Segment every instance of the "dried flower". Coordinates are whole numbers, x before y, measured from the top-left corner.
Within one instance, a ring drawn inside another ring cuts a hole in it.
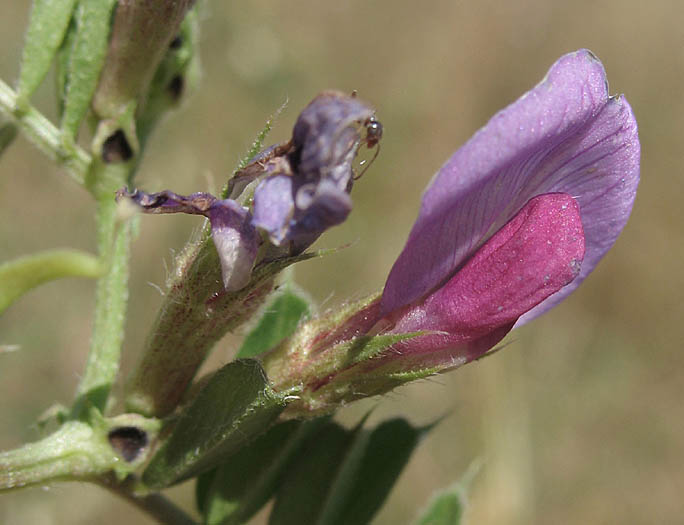
[[[196,193],[185,197],[168,191],[150,194],[135,190],[131,193],[126,190],[118,190],[117,198],[127,197],[148,213],[182,213],[202,215],[208,218],[211,224],[212,239],[219,255],[225,291],[237,291],[249,283],[252,270],[255,263],[259,244],[259,236],[251,221],[251,213],[236,202],[229,199],[220,200],[207,193]]]
[[[353,182],[352,164],[362,139],[361,129],[374,115],[372,108],[358,99],[332,90],[320,94],[302,111],[293,129],[292,147],[286,156],[271,164],[271,175],[257,187],[254,197],[254,224],[268,233],[272,243],[279,246],[287,242],[292,243],[294,252],[300,252],[308,246],[325,230],[344,221],[351,210],[352,204],[349,195]]]
[[[264,231],[273,245],[272,249],[260,251],[270,258],[300,254],[326,230],[344,221],[353,207],[349,196],[354,180],[353,162],[360,146],[364,142],[371,148],[379,141],[378,122],[373,119],[374,111],[358,98],[333,91],[326,91],[317,96],[301,113],[294,127],[292,140],[268,148],[235,175],[228,186],[229,199],[219,199],[207,193],[199,193],[183,196],[167,190],[150,194],[140,191],[118,190],[117,198],[129,198],[146,213],[183,213],[204,215],[211,223],[212,237],[220,259],[224,284],[227,291],[236,291],[248,285],[261,242],[257,229]],[[256,184],[254,199],[241,198],[241,194],[250,186]]]

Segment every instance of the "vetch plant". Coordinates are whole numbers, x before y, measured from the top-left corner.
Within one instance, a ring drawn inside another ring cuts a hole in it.
[[[313,242],[352,213],[352,192],[363,191],[361,176],[368,167],[358,153],[377,155],[383,129],[371,105],[352,94],[324,90],[299,113],[288,141],[263,148],[270,121],[218,195],[201,192],[183,196],[166,189],[139,188],[135,176],[149,136],[161,117],[197,84],[197,9],[192,1],[168,2],[66,0],[33,4],[17,89],[0,82],[0,155],[19,130],[62,166],[97,201],[97,255],[63,249],[25,257],[0,265],[0,308],[7,308],[26,291],[50,279],[77,275],[98,279],[91,350],[71,407],[52,410],[54,431],[39,441],[0,454],[0,488],[5,491],[60,481],[84,481],[98,484],[123,497],[163,523],[244,523],[272,499],[269,523],[369,523],[422,437],[430,430],[397,418],[370,428],[365,419],[349,430],[330,417],[348,402],[385,393],[405,383],[451,370],[493,353],[507,333],[557,305],[587,277],[618,238],[631,212],[639,179],[639,143],[634,115],[623,96],[610,96],[602,64],[586,49],[560,57],[540,84],[497,115],[445,163],[425,191],[419,216],[380,293],[316,315],[305,294],[278,274],[295,263],[326,254],[309,249]],[[178,256],[158,312],[129,377],[118,379],[127,298],[128,254],[137,214],[189,213],[207,218],[204,230]],[[196,374],[221,336],[249,323],[252,328],[231,362],[202,378]],[[455,486],[440,494],[415,523],[458,523],[463,509],[463,486]],[[54,61],[57,65],[59,126],[53,125],[30,104],[31,96]],[[158,492],[187,479],[195,479],[198,517],[189,516]],[[87,148],[79,132],[87,115],[93,139]],[[122,398],[116,401],[110,393],[117,379],[122,383]]]
[[[635,119],[624,97],[609,97],[603,66],[590,52],[583,50],[562,57],[551,69],[543,82],[496,116],[446,162],[425,192],[420,213],[402,253],[393,266],[380,298],[347,307],[346,319],[318,320],[265,357],[266,369],[272,380],[290,385],[301,383],[304,373],[307,395],[287,409],[303,416],[307,411],[330,410],[329,405],[384,392],[404,382],[448,370],[483,356],[511,330],[557,305],[583,281],[613,244],[630,215],[639,179],[639,146]],[[300,365],[293,373],[292,361]]]

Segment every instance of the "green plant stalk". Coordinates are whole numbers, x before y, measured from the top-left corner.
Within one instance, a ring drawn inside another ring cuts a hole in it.
[[[96,290],[93,333],[86,368],[77,391],[77,398],[72,411],[73,418],[80,418],[89,404],[104,413],[109,392],[118,372],[123,339],[127,305],[130,245],[132,234],[132,224],[130,220],[119,224],[117,220],[117,205],[114,198],[114,192],[124,184],[130,168],[126,164],[99,165],[94,177],[97,182],[95,189],[97,204],[97,237],[98,253],[107,268],[106,273],[99,279]]]
[[[307,253],[258,264],[252,273],[251,281],[246,287],[235,292],[224,292],[220,266],[214,244],[210,237],[205,237],[201,242],[189,245],[179,258],[162,305],[149,334],[139,361],[126,382],[126,410],[150,417],[163,417],[172,412],[181,400],[195,375],[216,342],[227,333],[249,320],[270,294],[274,286],[276,276],[289,265],[317,256]]]
[[[27,138],[46,154],[49,158],[66,167],[72,179],[80,185],[85,186],[86,174],[91,163],[91,156],[77,145],[73,144],[67,147],[63,144],[60,131],[45,117],[37,110],[29,105],[17,107],[17,94],[6,84],[0,79],[0,111],[16,123]]]
[[[256,272],[248,286],[238,292],[224,293],[220,265],[212,239],[206,238],[200,245],[190,245],[189,268],[176,274],[182,277],[170,286],[158,315],[151,329],[139,362],[126,383],[126,405],[128,410],[148,416],[162,417],[168,415],[176,407],[213,345],[227,332],[242,324],[258,309],[273,288],[273,278],[268,274],[263,276]]]
[[[51,482],[65,480],[94,480],[97,476],[114,469],[120,464],[120,460],[113,452],[107,441],[106,434],[83,422],[71,421],[64,425],[54,433],[37,442],[27,444],[18,449],[0,453],[0,492]]]
[[[90,254],[72,249],[58,249],[37,253],[0,264],[0,312],[4,311],[7,307],[29,290],[41,284],[51,280],[67,277],[82,277],[95,278],[100,276],[103,272],[102,266],[97,258]]]

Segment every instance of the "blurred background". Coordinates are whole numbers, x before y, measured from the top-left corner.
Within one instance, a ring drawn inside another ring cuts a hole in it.
[[[604,62],[612,93],[625,93],[638,119],[642,149],[642,180],[632,218],[615,246],[583,286],[556,310],[506,338],[510,345],[498,355],[446,375],[400,389],[383,399],[366,401],[343,410],[339,419],[352,423],[373,406],[372,421],[402,415],[419,425],[447,416],[422,443],[375,521],[379,524],[408,523],[435,491],[457,480],[478,457],[483,466],[471,489],[468,523],[507,524],[550,523],[684,523],[684,322],[682,142],[684,138],[684,3],[677,1],[564,2],[544,0],[278,2],[203,2],[201,41],[202,78],[200,88],[155,131],[136,182],[149,192],[169,188],[182,194],[220,187],[266,120],[286,99],[290,102],[271,135],[272,143],[287,139],[299,110],[322,89],[358,90],[360,97],[373,103],[385,128],[381,154],[353,192],[355,210],[347,222],[325,234],[316,247],[352,246],[330,257],[297,265],[296,278],[324,308],[380,288],[416,217],[423,187],[452,152],[499,110],[536,84],[560,55],[586,46]],[[39,438],[35,419],[54,402],[70,403],[85,361],[91,328],[94,282],[65,279],[32,291],[0,317],[0,344],[18,344],[21,350],[0,355],[0,450]],[[93,205],[88,196],[21,138],[0,162],[0,261],[56,246],[94,250]],[[133,251],[129,318],[125,346],[125,366],[130,369],[161,299],[154,285],[163,285],[173,255],[200,224],[195,216],[144,217]],[[8,524],[150,523],[142,514],[95,486],[71,483],[0,496],[0,522]],[[0,78],[15,81],[30,2],[0,0]],[[239,335],[224,338],[212,356],[211,367],[231,360]],[[56,115],[50,78],[36,96],[36,104],[50,116]],[[169,492],[187,508],[192,506],[192,486],[184,485]]]

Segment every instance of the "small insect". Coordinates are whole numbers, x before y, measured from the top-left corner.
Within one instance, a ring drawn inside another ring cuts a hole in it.
[[[365,123],[366,134],[365,141],[367,147],[371,148],[377,145],[382,137],[383,133],[383,125],[373,116],[368,119]]]
[[[375,152],[372,158],[368,161],[362,161],[361,165],[365,165],[360,174],[354,176],[352,180],[357,180],[361,178],[378,156],[380,149],[380,145],[379,143],[383,134],[383,126],[373,115],[365,121],[363,125],[366,131],[366,135],[362,138],[361,142],[365,144],[368,149],[375,148]]]
[[[377,145],[383,134],[383,126],[374,116],[370,116],[363,124],[366,130],[366,136],[363,142],[364,142],[369,149]],[[350,95],[351,99],[356,99],[358,95],[358,90],[353,90]]]
[[[374,116],[370,116],[363,124],[367,134],[364,141],[369,149],[377,145],[383,134],[383,126]],[[350,95],[351,99],[356,99],[358,95],[358,90],[353,90]]]

